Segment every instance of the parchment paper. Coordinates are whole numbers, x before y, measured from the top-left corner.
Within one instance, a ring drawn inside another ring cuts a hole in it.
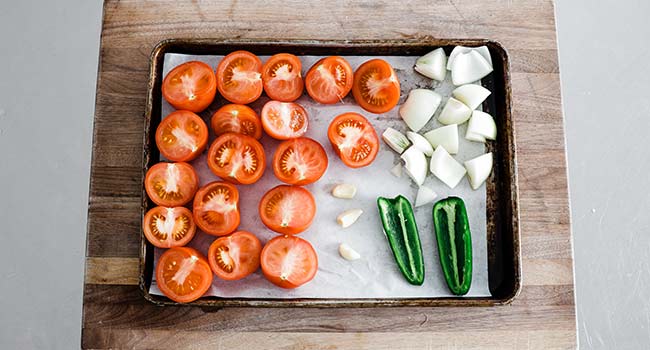
[[[384,130],[389,126],[403,132],[407,130],[396,108],[383,115],[372,114],[361,109],[350,95],[341,103],[334,105],[321,105],[312,100],[306,93],[297,101],[309,112],[309,127],[306,136],[319,141],[328,152],[329,166],[326,173],[317,183],[305,186],[316,198],[317,212],[313,225],[299,236],[312,243],[318,255],[319,267],[315,279],[295,290],[284,290],[269,283],[259,271],[239,281],[223,281],[216,277],[207,294],[211,296],[253,298],[399,298],[451,296],[441,271],[432,220],[432,204],[415,209],[425,262],[425,283],[421,286],[410,285],[399,271],[380,223],[376,202],[377,196],[394,197],[400,194],[405,195],[414,205],[417,187],[405,173],[398,179],[389,170],[401,160],[382,140],[376,160],[368,167],[357,169],[347,168],[332,150],[326,134],[329,123],[334,117],[345,112],[358,112],[370,120],[380,138]],[[453,190],[429,173],[425,185],[430,186],[438,195],[437,200],[453,195],[463,198],[467,206],[472,235],[473,261],[473,280],[468,296],[489,296],[487,265],[486,220],[486,194],[484,184],[478,191],[472,191],[466,178]],[[275,178],[271,165],[272,156],[279,142],[265,135],[261,141],[266,151],[267,165],[263,178],[255,184],[238,186],[240,193],[241,223],[239,229],[255,233],[263,244],[277,235],[262,224],[258,215],[258,203],[264,193],[281,182]],[[412,88],[433,88],[444,97],[436,114],[421,132],[441,126],[436,119],[454,87],[449,73],[445,82],[439,83],[419,75],[412,68],[417,57],[409,56],[381,56],[394,67],[401,84],[401,105]],[[163,68],[165,76],[174,66],[187,61],[198,60],[215,67],[223,56],[166,54]],[[484,144],[464,140],[466,125],[459,127],[460,137],[460,153],[454,156],[460,163],[484,153]],[[336,223],[337,214],[352,208],[361,208],[364,212],[358,221],[349,228],[343,229]],[[206,153],[192,162],[199,176],[201,185],[220,179],[207,168]],[[358,189],[356,197],[351,200],[333,198],[331,191],[335,185],[343,182],[355,184]],[[189,245],[206,254],[214,236],[199,231]],[[361,260],[347,261],[340,257],[337,246],[344,241],[361,254]],[[218,96],[211,106],[200,114],[209,126],[210,117],[220,107],[230,102]],[[303,75],[321,56],[301,56]],[[362,63],[374,57],[364,56],[347,56],[354,71]],[[258,113],[268,98],[264,95],[250,106]],[[174,110],[167,102],[162,100],[162,115],[166,116]],[[149,293],[162,295],[156,284],[155,274]],[[163,250],[155,248],[155,265]],[[211,130],[210,143],[215,138]],[[269,56],[260,56],[264,62]]]

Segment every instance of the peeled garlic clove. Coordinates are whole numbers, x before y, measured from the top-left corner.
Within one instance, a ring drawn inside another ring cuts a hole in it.
[[[433,202],[433,201],[437,196],[437,195],[433,190],[428,187],[424,186],[421,186],[418,190],[416,197],[415,206],[415,207],[419,207],[427,204]]]
[[[472,114],[472,110],[463,103],[456,99],[452,97],[447,101],[444,107],[438,118],[441,123],[446,125],[453,124],[461,124],[468,120]]]
[[[430,169],[433,174],[444,183],[451,188],[455,188],[460,181],[465,176],[466,170],[464,166],[459,163],[441,146],[437,147],[432,156],[430,164]]]
[[[468,124],[467,133],[474,135],[479,135],[485,138],[485,139],[494,140],[496,139],[497,131],[496,125],[494,120],[490,114],[480,111],[474,110]]]
[[[417,132],[430,120],[439,106],[442,98],[439,94],[431,90],[425,89],[415,89],[410,92],[406,101],[399,107],[399,114],[411,130]]]
[[[493,164],[493,160],[492,153],[490,152],[465,162],[464,163],[468,176],[470,184],[473,190],[477,189],[484,183],[491,173]]]
[[[452,83],[457,86],[474,82],[483,78],[493,71],[492,67],[481,54],[473,50],[465,54],[462,53],[457,56],[452,66]]]
[[[363,210],[357,208],[355,209],[350,209],[345,211],[338,215],[337,219],[337,223],[343,228],[346,228],[350,226],[355,223],[362,214]]]
[[[347,199],[351,199],[354,198],[357,189],[356,189],[355,185],[343,183],[345,184],[339,184],[334,187],[332,191],[332,195],[337,198]]]
[[[410,146],[400,157],[405,161],[404,169],[408,175],[412,178],[415,183],[419,186],[423,184],[427,174],[427,163],[426,158],[423,152],[422,152],[414,146]]]
[[[390,127],[383,132],[382,138],[388,146],[399,154],[403,153],[406,148],[410,145],[410,143],[406,136],[405,136],[400,132]]]
[[[485,100],[491,93],[489,90],[480,85],[476,84],[466,84],[457,88],[452,92],[452,96],[473,110],[477,109]]]
[[[442,48],[438,48],[421,57],[417,60],[415,65],[414,70],[423,75],[429,78],[434,79],[438,81],[444,81],[446,74],[446,70],[447,58],[443,49]]]
[[[402,165],[398,163],[390,170],[391,174],[398,178],[401,178],[403,169]]]
[[[450,125],[444,126],[430,131],[424,134],[424,136],[434,148],[439,146],[443,146],[450,154],[454,154],[458,153],[459,147],[458,124],[452,124]]]
[[[417,148],[427,156],[431,156],[433,152],[433,148],[426,138],[419,134],[414,132],[408,131],[406,136],[413,144],[416,148]]]
[[[360,254],[347,244],[342,242],[339,246],[339,253],[341,256],[343,258],[350,261],[356,260],[360,258]]]

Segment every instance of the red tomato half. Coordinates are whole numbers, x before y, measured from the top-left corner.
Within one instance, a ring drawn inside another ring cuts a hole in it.
[[[181,64],[170,71],[165,77],[162,84],[162,95],[175,109],[192,111],[197,113],[202,111],[212,103],[216,93],[217,87],[215,74],[210,66],[202,62],[196,61],[192,61]]]
[[[220,236],[226,235],[236,230],[240,222],[239,201],[239,193],[236,187],[229,183],[216,181],[208,184],[199,189],[194,198],[193,205],[193,213],[196,224],[201,230],[209,234]]]
[[[297,234],[303,232],[312,224],[316,211],[316,204],[313,196],[307,189],[297,186],[279,185],[267,192],[262,198],[259,205],[259,212],[261,220],[269,229],[282,234]]]
[[[211,126],[216,135],[219,136],[225,133],[232,132],[247,135],[259,140],[262,136],[262,127],[260,119],[256,112],[246,105],[233,104],[229,104],[222,107],[213,114],[211,121]]]
[[[262,125],[266,133],[273,138],[280,140],[285,140],[291,138],[299,137],[306,133],[308,126],[308,118],[307,111],[299,104],[292,102],[269,101],[264,106],[261,113]]]
[[[373,113],[384,113],[396,106],[399,101],[400,95],[400,83],[392,67],[386,61],[379,59],[374,59],[364,63],[358,68],[354,74],[354,83],[352,91],[355,99],[362,108]]]
[[[143,231],[147,240],[155,246],[161,248],[169,248],[177,246],[183,246],[190,242],[194,236],[196,230],[196,226],[191,211],[184,207],[177,207],[171,208],[159,206],[148,211],[143,220]]]
[[[227,181],[237,184],[252,184],[259,180],[263,175],[266,164],[266,160],[264,150],[262,146],[256,139],[242,134],[232,133],[225,133],[218,137],[211,145],[208,154],[208,165],[212,172],[216,175]]]
[[[353,168],[363,167],[369,165],[375,158],[379,149],[379,143],[377,135],[374,129],[368,120],[361,115],[356,113],[345,113],[333,119],[328,129],[328,137],[335,151],[346,165]]]
[[[260,255],[262,247],[258,238],[250,232],[242,231],[238,231],[228,236],[216,239],[210,246],[208,254],[208,260],[213,272],[220,278],[226,280],[239,280],[255,272],[260,267]]]
[[[262,62],[256,55],[246,51],[235,51],[224,57],[218,65],[216,70],[217,82],[217,87],[221,95],[230,102],[238,104],[248,104],[258,99],[262,93],[263,87],[261,76]]]
[[[147,172],[145,178],[145,189],[150,199],[159,206],[172,207],[182,206],[191,201],[198,188],[198,178],[194,169],[191,165],[183,162],[173,163],[168,163],[163,162],[153,165]]]
[[[199,116],[192,112],[183,110],[173,112],[163,119],[157,128],[155,138],[157,146],[163,156],[172,161],[189,161],[194,159],[200,155],[206,147],[208,139],[208,129],[206,124]]]
[[[205,257],[196,250],[188,247],[174,247],[165,251],[159,258],[156,268],[156,282],[158,287],[163,294],[172,300],[181,303],[186,303],[191,302],[201,297],[211,286],[213,275],[208,262]]]
[[[285,183],[297,185],[305,185],[315,182],[322,177],[326,170],[328,165],[328,160],[327,155],[323,147],[316,141],[309,138],[301,137],[282,141],[276,150],[273,160],[273,169],[277,178]]]
[[[279,236],[270,240],[263,248],[261,254],[261,265],[264,276],[272,283],[280,287],[290,289],[296,288],[312,280],[315,276],[318,269],[318,257],[312,245],[307,241],[301,238],[294,236]]]
[[[262,71],[262,77],[264,90],[270,99],[285,102],[296,101],[302,94],[304,88],[301,72],[301,63],[299,58],[294,55],[286,53],[282,53],[271,56],[264,65]]]
[[[305,83],[308,94],[317,102],[325,104],[333,104],[342,101],[345,96],[349,93],[353,85],[353,72],[351,66],[343,57],[337,56],[331,56],[322,59],[315,63],[306,74],[305,79]]]

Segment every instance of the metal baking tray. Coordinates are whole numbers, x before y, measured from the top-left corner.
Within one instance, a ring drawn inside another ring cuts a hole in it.
[[[203,297],[187,305],[207,307],[243,306],[264,307],[373,307],[396,306],[488,306],[508,304],[517,296],[521,289],[521,267],[519,213],[515,136],[511,108],[511,86],[507,51],[498,42],[482,39],[440,39],[361,41],[318,41],[237,40],[217,39],[173,39],[160,42],[154,49],[150,58],[150,73],[145,110],[141,216],[156,205],[149,200],[144,189],[144,177],[149,167],[157,163],[160,155],[155,142],[155,131],[162,118],[161,111],[161,87],[163,79],[163,61],[166,53],[225,55],[235,50],[246,50],[259,55],[271,55],[287,51],[296,55],[382,56],[421,56],[438,47],[443,47],[448,55],[456,45],[472,47],[486,45],[489,49],[495,70],[480,83],[492,92],[483,105],[483,110],[494,116],[498,129],[497,141],[486,143],[486,151],[494,153],[494,169],[486,183],[486,202],[488,269],[488,277],[491,296],[485,297],[380,298],[338,299],[279,299]],[[141,230],[140,271],[139,284],[145,299],[159,305],[180,305],[163,296],[150,294],[154,265],[154,247],[146,239]]]

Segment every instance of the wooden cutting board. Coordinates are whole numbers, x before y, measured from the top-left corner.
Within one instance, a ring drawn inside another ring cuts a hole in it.
[[[553,2],[540,0],[444,1],[433,0],[369,1],[360,2],[336,1],[286,1],[274,3],[258,0],[205,3],[198,1],[112,1],[105,1],[97,89],[89,207],[82,340],[83,348],[218,348],[230,349],[275,348],[298,349],[407,349],[444,347],[463,348],[576,348],[576,332],[571,237],[562,110]],[[206,309],[187,307],[157,307],[144,300],[138,286],[138,269],[143,125],[150,54],[155,44],[167,38],[289,39],[409,39],[425,38],[485,38],[499,41],[508,51],[511,61],[512,90],[518,163],[523,269],[523,290],[511,305],[486,308],[371,308],[362,309],[242,308]]]

